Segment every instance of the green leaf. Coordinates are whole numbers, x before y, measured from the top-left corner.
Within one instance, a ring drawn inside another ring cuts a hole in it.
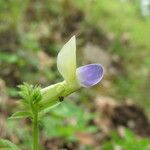
[[[19,96],[23,99],[21,100],[24,100],[25,103],[30,103],[28,104],[32,103],[35,104],[39,102],[42,98],[41,92],[40,91],[40,87],[37,85],[35,86],[25,83],[22,85],[18,86],[20,90],[19,92]]]
[[[0,149],[3,150],[20,150],[15,144],[8,140],[0,139]]]
[[[18,111],[20,112],[16,112],[10,117],[8,118],[10,119],[21,119],[22,118],[31,117],[31,113],[26,111]]]

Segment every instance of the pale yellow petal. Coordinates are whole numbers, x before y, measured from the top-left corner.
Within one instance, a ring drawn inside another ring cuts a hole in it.
[[[57,57],[57,66],[59,71],[63,77],[67,82],[71,82],[75,80],[76,76],[76,39],[74,35],[63,47],[59,53]]]

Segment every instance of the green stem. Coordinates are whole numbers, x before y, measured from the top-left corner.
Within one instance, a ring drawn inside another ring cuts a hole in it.
[[[39,129],[38,124],[38,113],[35,113],[33,120],[33,150],[39,150],[39,130],[38,127]]]

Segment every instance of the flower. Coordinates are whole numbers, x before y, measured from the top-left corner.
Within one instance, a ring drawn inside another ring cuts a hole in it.
[[[57,66],[59,71],[63,77],[66,81],[66,82],[71,83],[75,81],[77,81],[81,87],[89,87],[94,85],[98,83],[102,79],[104,71],[103,72],[103,67],[99,64],[91,64],[87,65],[77,68],[76,67],[76,39],[74,35],[63,47],[59,53],[57,57]]]
[[[57,57],[57,67],[61,75],[63,76],[64,80],[64,81],[49,86],[42,89],[41,90],[42,96],[42,100],[39,104],[40,111],[41,110],[43,110],[47,108],[51,108],[51,107],[55,106],[61,102],[63,98],[74,92],[82,87],[89,87],[94,85],[100,82],[103,76],[104,70],[103,72],[103,67],[99,64],[90,64],[77,68],[76,65],[76,39],[74,35],[63,47],[59,53]]]

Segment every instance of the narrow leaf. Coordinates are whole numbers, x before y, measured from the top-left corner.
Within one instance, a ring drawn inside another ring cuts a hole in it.
[[[15,144],[8,140],[0,139],[0,149],[3,150],[5,149],[10,150],[20,150]]]
[[[20,112],[16,112],[10,117],[8,118],[10,119],[17,119],[26,118],[31,116],[31,113],[26,111],[18,111]]]

